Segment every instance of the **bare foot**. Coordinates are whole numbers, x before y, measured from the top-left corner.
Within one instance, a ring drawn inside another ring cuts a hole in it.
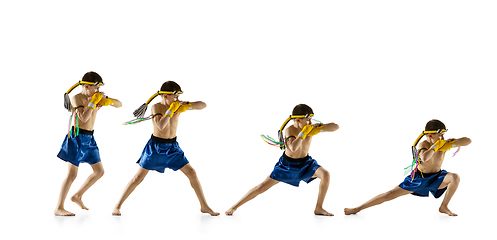
[[[202,207],[201,210],[202,213],[207,213],[211,215],[212,216],[217,216],[221,214],[217,212],[215,212],[207,206],[208,207]]]
[[[56,209],[54,212],[55,215],[58,216],[75,216],[75,214],[68,211],[64,209]]]
[[[71,197],[71,201],[72,201],[82,208],[82,209],[87,210],[89,210],[83,203],[80,197],[75,195]]]
[[[349,215],[358,213],[360,210],[358,210],[355,208],[345,208],[344,211],[345,215]]]
[[[116,207],[116,209],[115,207],[112,213],[113,216],[121,216],[121,214],[120,209]]]
[[[315,215],[331,216],[335,216],[333,214],[328,212],[322,208],[316,208],[314,212]]]
[[[443,206],[442,206],[439,208],[439,212],[442,213],[448,214],[450,216],[458,216],[458,215],[452,212],[447,208],[449,207]]]
[[[227,216],[232,216],[234,212],[235,211],[237,210],[233,208],[228,209],[225,213]]]

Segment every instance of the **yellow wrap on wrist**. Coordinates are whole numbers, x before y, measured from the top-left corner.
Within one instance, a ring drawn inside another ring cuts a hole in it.
[[[451,149],[452,148],[458,147],[457,146],[456,141],[452,141],[450,142],[446,142],[443,146],[438,149],[438,151],[447,151]]]
[[[167,110],[165,114],[171,116],[169,117],[173,117],[174,113],[177,111],[180,106],[180,102],[176,102],[178,101],[174,102],[170,105],[170,106],[168,110]]]
[[[191,110],[193,109],[193,105],[191,103],[189,104],[182,105],[177,109],[176,113],[182,113],[188,111],[186,110]]]
[[[89,102],[88,107],[93,108],[91,109],[95,109],[96,105],[99,103],[102,98],[102,94],[99,92],[97,92],[93,94],[91,98],[90,103]]]
[[[435,142],[436,143],[429,148],[432,149],[436,152],[445,145],[446,141],[444,140],[437,140],[439,141]]]
[[[302,137],[300,138],[305,139],[310,132],[312,131],[313,127],[312,125],[306,125],[298,135],[298,137]]]
[[[98,102],[98,105],[105,106],[114,106],[115,102],[115,100],[113,99],[108,98],[104,98],[99,101],[101,102]]]
[[[319,126],[321,127],[313,128],[312,131],[307,135],[309,136],[313,136],[319,134],[317,133],[325,132],[324,127],[325,126]]]

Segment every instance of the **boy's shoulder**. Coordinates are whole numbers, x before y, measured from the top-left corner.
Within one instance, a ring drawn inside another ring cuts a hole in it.
[[[83,93],[79,93],[75,95],[72,98],[72,105],[76,105],[74,107],[85,103],[85,101],[89,101],[88,100],[85,95],[81,94]]]
[[[285,129],[286,133],[294,133],[298,131],[295,126],[291,125]]]
[[[163,104],[160,102],[158,103],[157,103],[153,105],[152,106],[152,111],[155,111],[155,113],[160,112],[167,110],[168,107]]]
[[[418,144],[418,149],[423,149],[421,148],[429,149],[431,146],[431,144],[426,140],[423,141]]]

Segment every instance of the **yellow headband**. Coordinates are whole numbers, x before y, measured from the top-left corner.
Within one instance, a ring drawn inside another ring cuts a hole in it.
[[[159,91],[156,93],[147,100],[145,104],[147,104],[148,105],[153,99],[159,95],[164,94],[182,94],[182,91]]]
[[[311,117],[314,115],[312,114],[307,114],[305,115],[290,115],[285,121],[280,128],[279,132],[280,130],[281,132],[288,123],[291,119],[302,118],[306,118]]]
[[[102,86],[105,84],[102,82],[93,82],[83,81],[79,81],[70,88],[64,95],[64,107],[69,111],[71,111],[71,104],[69,96],[70,92],[71,92],[77,87],[80,85],[86,84],[91,85],[97,85]]]
[[[178,91],[159,91],[157,92],[153,95],[143,104],[137,109],[133,112],[134,116],[138,118],[143,118],[144,115],[147,109],[148,104],[156,97],[159,95],[166,94],[180,94],[184,93],[180,90]]]
[[[80,85],[84,84],[93,85],[98,85],[102,86],[105,84],[102,82],[91,82],[83,81],[79,81],[79,82],[73,85],[66,93],[68,94],[74,90],[74,89]]]
[[[437,129],[439,130],[424,131],[420,134],[416,140],[413,145],[414,149],[416,147],[422,137],[426,134],[440,133],[445,132],[448,130],[446,129]]]

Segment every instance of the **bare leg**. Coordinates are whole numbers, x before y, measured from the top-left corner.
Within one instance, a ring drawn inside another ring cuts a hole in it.
[[[330,181],[330,173],[326,170],[321,167],[316,170],[316,171],[313,177],[318,177],[321,181],[320,183],[318,197],[316,207],[314,213],[316,215],[335,216],[331,213],[330,213],[323,209],[323,205],[328,189]]]
[[[270,188],[280,182],[278,181],[273,179],[268,176],[263,182],[250,190],[234,205],[224,213],[229,216],[230,216],[241,206],[247,202],[251,200],[260,194],[266,191]]]
[[[412,193],[413,192],[409,191],[403,189],[398,186],[395,187],[395,188],[385,193],[380,194],[377,196],[371,199],[360,206],[356,208],[345,208],[344,211],[345,215],[355,214],[365,209],[394,199],[398,197]]]
[[[196,171],[192,168],[190,164],[189,163],[180,169],[188,178],[190,182],[191,186],[194,190],[200,203],[201,207],[201,212],[210,214],[212,216],[217,216],[220,214],[219,213],[212,210],[208,205],[205,198],[200,182],[197,176]]]
[[[444,180],[440,186],[439,189],[443,189],[443,188],[447,187],[447,192],[446,190],[445,196],[439,210],[442,213],[448,214],[450,216],[456,216],[458,215],[452,212],[448,209],[448,205],[451,199],[458,187],[460,180],[460,178],[458,174],[453,173],[449,173],[445,176]]]
[[[84,210],[88,210],[88,208],[83,204],[82,199],[83,194],[98,180],[104,175],[104,171],[103,166],[101,162],[99,162],[92,165],[91,166],[93,170],[93,172],[87,179],[83,184],[79,190],[71,197],[71,201],[75,202],[78,205]]]
[[[146,176],[148,174],[149,170],[139,167],[138,171],[136,174],[128,184],[125,188],[125,189],[121,197],[115,207],[112,213],[112,215],[120,216],[121,214],[120,209],[122,205],[124,202],[128,197],[143,180]]]
[[[68,174],[66,178],[64,180],[62,184],[59,196],[59,198],[54,214],[58,216],[75,216],[75,214],[68,211],[64,209],[64,203],[67,196],[67,194],[73,182],[76,178],[77,177],[78,167],[70,163],[68,163]]]

